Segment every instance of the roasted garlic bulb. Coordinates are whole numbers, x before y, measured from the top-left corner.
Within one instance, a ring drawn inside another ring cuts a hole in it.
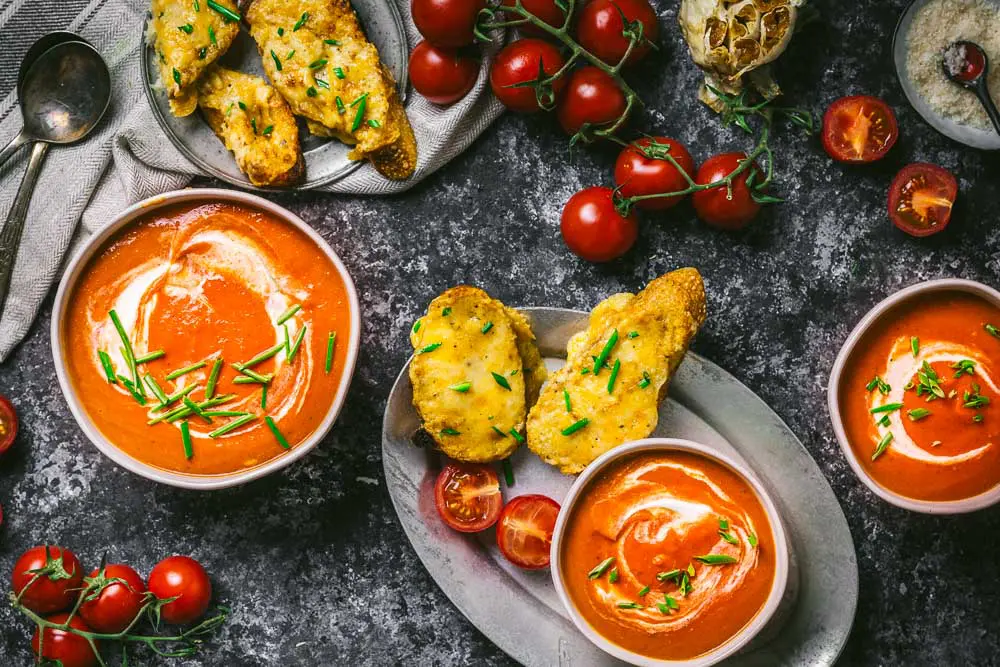
[[[779,86],[774,82],[766,65],[776,59],[786,48],[793,32],[799,9],[805,0],[682,0],[679,12],[679,22],[695,63],[705,71],[705,83],[699,91],[699,99],[716,111],[722,111],[725,105],[707,86],[729,94],[738,94],[745,86],[744,78],[768,100],[780,94]]]

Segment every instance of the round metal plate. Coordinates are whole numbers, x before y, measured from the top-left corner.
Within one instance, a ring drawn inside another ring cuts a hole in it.
[[[155,53],[150,44],[143,51],[143,84],[154,115],[167,136],[183,155],[204,172],[240,188],[263,191],[282,189],[309,190],[331,183],[351,173],[363,163],[347,159],[350,147],[337,141],[314,136],[305,129],[304,123],[300,122],[300,134],[305,160],[305,175],[302,181],[291,188],[261,188],[253,185],[238,168],[234,158],[198,112],[183,118],[174,117],[170,110],[165,90],[160,85]],[[352,0],[352,5],[369,40],[377,47],[382,61],[392,73],[396,81],[401,99],[405,100],[407,83],[408,46],[403,22],[395,2],[380,0]],[[256,45],[244,28],[220,62],[225,67],[265,77],[263,66]]]
[[[729,667],[832,666],[843,648],[852,625],[858,598],[858,572],[853,542],[846,520],[830,487],[812,458],[783,421],[744,385],[716,365],[690,352],[672,380],[669,398],[660,407],[660,422],[653,436],[685,438],[705,444],[748,465],[768,489],[785,521],[798,565],[799,581],[798,597],[779,632],[771,640],[722,662]],[[422,562],[444,592],[472,623],[505,652],[525,665],[606,666],[622,664],[590,643],[572,624],[554,589],[549,573],[523,571],[509,564],[497,550],[493,530],[471,538],[453,531],[440,520],[435,508],[433,486],[442,458],[439,453],[417,447],[411,438],[420,426],[413,404],[407,364],[400,374],[389,397],[383,423],[383,462],[388,490],[405,531]],[[588,313],[564,309],[528,308],[521,311],[529,318],[550,370],[562,365],[569,336],[586,328]],[[573,481],[523,447],[512,458],[516,485],[504,491],[506,498],[527,493],[543,493],[561,502]]]

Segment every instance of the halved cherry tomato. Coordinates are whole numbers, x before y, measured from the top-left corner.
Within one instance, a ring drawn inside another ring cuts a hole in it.
[[[86,638],[69,632],[53,628],[45,628],[42,640],[37,625],[32,640],[32,648],[35,655],[41,658],[66,667],[92,667],[98,664],[98,659]],[[85,632],[89,632],[93,630],[76,614],[69,622],[69,627]],[[55,624],[64,624],[70,615],[66,612],[61,612],[47,617],[46,620]],[[100,645],[95,639],[95,644]]]
[[[615,65],[624,57],[629,45],[629,38],[625,36],[626,23],[641,23],[643,40],[637,44],[629,56],[627,64],[632,65],[644,58],[658,39],[659,29],[657,14],[647,0],[590,0],[584,6],[576,23],[577,40],[589,51],[608,64]]]
[[[181,625],[192,623],[202,617],[208,609],[212,594],[211,582],[205,569],[198,561],[186,556],[171,556],[159,562],[149,574],[148,590],[161,600],[176,599],[164,605],[160,609],[162,619],[167,623]]]
[[[684,145],[673,139],[666,137],[649,137],[639,139],[623,149],[617,158],[614,173],[615,182],[622,197],[628,197],[668,193],[682,191],[688,188],[688,181],[665,156],[669,154],[688,175],[693,178],[695,169],[693,159]],[[643,210],[665,210],[677,205],[684,197],[665,197],[638,201],[635,205]]]
[[[949,223],[953,206],[958,195],[958,185],[954,176],[946,170],[933,164],[921,163],[913,163],[903,168],[894,179],[889,189],[888,209],[890,218],[896,227],[913,236],[920,237],[928,236],[942,231]]]
[[[479,11],[486,7],[486,0],[411,0],[411,16],[420,34],[430,43],[440,47],[455,48],[472,44],[475,39],[474,30]]]
[[[114,634],[123,631],[136,617],[146,599],[146,586],[141,577],[131,566],[120,564],[106,565],[102,576],[100,569],[95,569],[89,576],[85,583],[93,582],[102,588],[92,591],[80,607],[79,613],[91,628],[100,633]],[[120,580],[113,583],[103,584],[113,580]]]
[[[894,112],[885,102],[873,96],[851,96],[841,98],[833,102],[825,113],[823,121],[822,140],[824,148],[830,157],[838,161],[852,163],[867,163],[882,159],[897,141],[898,135],[897,121]]]
[[[626,111],[626,98],[613,78],[602,70],[593,66],[585,66],[574,71],[567,82],[566,91],[557,109],[557,117],[561,126],[568,135],[576,135],[586,124],[597,130],[612,124]]]
[[[25,551],[15,564],[12,574],[12,588],[15,594],[20,596],[20,603],[27,608],[39,614],[47,614],[64,610],[73,605],[80,589],[83,576],[82,566],[74,553],[67,549],[56,546],[37,546]]]
[[[552,27],[561,27],[565,21],[565,7],[560,7],[561,2],[557,0],[521,0],[522,7]],[[540,37],[548,35],[544,30],[529,23],[518,26],[518,30],[525,35]],[[501,8],[514,6],[514,0],[503,0]],[[509,14],[508,19],[512,20],[521,18],[514,14]]]
[[[16,412],[11,402],[4,396],[0,394],[0,455],[6,452],[12,445],[17,433],[19,424]]]
[[[634,210],[624,217],[617,208],[612,188],[594,186],[580,191],[573,195],[563,209],[560,228],[565,243],[574,254],[590,262],[606,262],[618,258],[631,248],[638,236],[638,220]]]
[[[449,526],[457,531],[470,533],[484,530],[495,524],[500,515],[503,502],[497,473],[492,467],[480,464],[462,463],[450,463],[443,468],[439,474],[435,486],[435,498],[437,509],[443,521]]]
[[[436,47],[426,41],[422,41],[414,48],[409,60],[409,76],[415,90],[432,103],[440,105],[449,105],[464,97],[473,87],[478,76],[480,64],[477,59],[469,55],[463,50],[448,49]]]
[[[513,564],[525,569],[540,569],[548,566],[550,562],[550,551],[553,533],[560,506],[553,500],[543,495],[534,494],[516,497],[509,502],[500,518],[497,529],[497,542],[502,553]]]
[[[491,68],[490,77],[491,89],[499,100],[508,108],[514,111],[526,113],[540,111],[535,87],[518,85],[537,80],[541,71],[547,76],[552,76],[562,68],[565,63],[565,58],[557,47],[543,40],[531,38],[517,40],[509,44],[498,53]],[[551,99],[543,100],[549,108],[557,102],[566,84],[566,76],[561,76],[552,83]]]
[[[707,224],[726,230],[740,230],[751,222],[759,212],[761,205],[754,200],[747,181],[753,167],[742,172],[732,180],[731,192],[723,185],[695,192],[692,196],[692,202],[698,217]],[[704,185],[721,180],[737,169],[741,162],[748,157],[742,151],[717,155],[710,158],[700,167],[695,178],[696,183]]]

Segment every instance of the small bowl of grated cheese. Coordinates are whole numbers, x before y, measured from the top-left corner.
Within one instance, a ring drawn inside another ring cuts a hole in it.
[[[903,13],[897,25],[893,43],[893,58],[900,83],[910,103],[931,126],[949,138],[971,147],[987,150],[1000,150],[1000,139],[975,93],[948,79],[942,66],[947,48],[956,41],[969,41],[981,45],[992,63],[1000,63],[1000,0],[914,0]],[[991,67],[988,76],[988,85],[995,102],[1000,105],[1000,67]]]

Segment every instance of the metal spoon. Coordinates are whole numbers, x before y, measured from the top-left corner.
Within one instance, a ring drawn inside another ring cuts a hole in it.
[[[0,319],[3,314],[13,269],[31,197],[50,144],[67,144],[82,140],[99,122],[110,104],[111,92],[110,72],[102,57],[90,44],[80,38],[70,42],[62,37],[30,49],[26,61],[35,54],[33,62],[21,69],[17,87],[24,124],[22,131],[0,154],[0,164],[14,154],[23,143],[35,142],[26,171],[10,211],[0,233]]]
[[[980,100],[997,132],[1000,133],[1000,114],[988,88],[987,79],[989,64],[988,57],[984,49],[976,43],[967,41],[956,41],[945,50],[946,55],[942,60],[942,65],[945,75],[954,82],[974,92]],[[966,63],[964,67],[954,69],[950,67],[948,53],[960,58]]]

